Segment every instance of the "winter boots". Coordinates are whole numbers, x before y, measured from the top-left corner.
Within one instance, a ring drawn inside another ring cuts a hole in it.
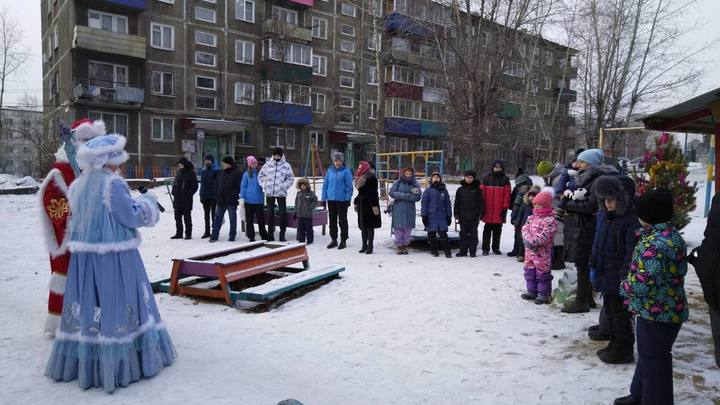
[[[611,336],[607,334],[600,331],[600,325],[593,325],[588,328],[588,335],[591,340],[596,341],[609,341],[611,338]]]
[[[549,271],[548,273],[538,272],[534,267],[524,267],[524,276],[526,280],[526,287],[527,291],[520,296],[526,300],[534,300],[536,304],[548,304],[551,300],[551,285],[553,277]]]
[[[281,228],[279,235],[279,241],[281,242],[285,242],[287,241],[285,237],[285,229]]]
[[[182,239],[183,237],[181,233],[177,233],[170,238],[171,239]]]
[[[598,358],[602,361],[607,364],[630,364],[635,362],[632,345],[628,350],[623,350],[619,348],[621,346],[618,344],[612,344],[615,342],[611,341],[609,345],[606,348],[600,349],[596,352]]]
[[[437,257],[439,257],[439,250],[438,252],[439,246],[439,242],[434,232],[428,234],[429,243],[430,245],[430,249],[432,256]]]
[[[361,230],[362,240],[362,247],[359,251],[359,253],[372,254],[373,252],[374,233],[374,229],[372,228],[365,230],[366,229]]]
[[[330,244],[327,245],[327,249],[329,249],[336,248],[338,245],[337,240],[333,239]]]
[[[446,258],[452,258],[450,243],[449,239],[446,237],[440,239],[440,243],[443,249]]]
[[[397,247],[397,255],[405,255],[409,254],[408,247],[407,245],[401,245]]]
[[[337,245],[338,247],[338,249],[345,249],[347,247],[346,242],[346,240],[342,239],[339,245]]]

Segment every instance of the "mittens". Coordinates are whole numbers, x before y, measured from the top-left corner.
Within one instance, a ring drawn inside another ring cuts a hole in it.
[[[586,199],[587,191],[587,189],[581,188],[580,188],[573,193],[572,198],[573,200],[578,201],[582,201]]]

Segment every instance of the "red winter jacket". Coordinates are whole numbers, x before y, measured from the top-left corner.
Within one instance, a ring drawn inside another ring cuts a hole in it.
[[[484,209],[483,222],[491,224],[501,224],[505,222],[506,213],[510,206],[511,188],[509,178],[502,172],[492,172],[485,175],[480,186],[484,203]]]

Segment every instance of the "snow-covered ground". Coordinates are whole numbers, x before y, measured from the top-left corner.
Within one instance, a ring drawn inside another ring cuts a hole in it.
[[[0,173],[0,189],[6,189],[31,188],[35,188],[39,186],[36,180],[30,176],[26,176],[21,178],[10,174]]]
[[[316,244],[309,247],[312,267],[345,265],[343,277],[269,312],[257,314],[244,312],[219,304],[163,294],[155,296],[178,352],[177,362],[152,379],[142,380],[109,396],[97,388],[82,392],[75,383],[56,383],[42,375],[52,342],[41,334],[45,316],[49,271],[48,260],[38,225],[37,196],[0,196],[0,300],[0,404],[41,403],[143,404],[160,403],[273,404],[292,397],[306,404],[557,404],[561,403],[608,404],[616,397],[626,395],[635,365],[612,366],[602,363],[594,354],[604,344],[587,340],[586,328],[597,321],[598,310],[579,315],[565,315],[557,307],[539,306],[519,299],[524,287],[521,264],[505,256],[469,258],[433,258],[425,251],[414,249],[409,256],[395,256],[389,234],[390,217],[383,217],[383,229],[377,232],[375,255],[359,255],[360,236],[352,209],[349,249],[327,251],[328,236],[321,237],[316,227]],[[691,268],[687,280],[691,309],[691,320],[683,326],[675,346],[675,398],[678,404],[720,403],[720,372],[714,364],[707,311],[695,273]],[[219,243],[212,245],[198,238],[202,227],[202,210],[198,202],[193,213],[196,237],[190,241],[168,239],[174,232],[173,214],[168,210],[157,227],[143,230],[142,254],[151,280],[169,277],[172,257],[184,257],[229,247],[226,224]],[[698,207],[684,233],[691,247],[699,244],[706,221],[702,217],[704,181],[698,193]],[[505,225],[501,250],[508,251],[512,246],[511,226]],[[156,190],[164,207],[172,207],[164,188]],[[692,175],[702,182],[703,171]],[[294,230],[288,230],[288,239],[295,238]]]

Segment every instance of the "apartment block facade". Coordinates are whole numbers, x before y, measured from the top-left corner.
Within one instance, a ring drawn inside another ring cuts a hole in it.
[[[415,12],[421,0],[380,0],[368,2],[329,0],[42,0],[44,115],[44,131],[55,132],[58,120],[68,123],[83,117],[105,120],[108,130],[128,137],[129,166],[145,167],[144,173],[131,173],[138,177],[147,176],[150,166],[172,167],[183,154],[198,164],[207,153],[220,157],[231,154],[237,160],[253,154],[262,160],[280,145],[296,168],[305,168],[311,146],[315,144],[321,161],[326,165],[333,150],[344,152],[353,166],[360,158],[373,158],[379,107],[383,109],[382,136],[385,151],[452,149],[447,140],[446,92],[437,83],[441,57]],[[423,19],[428,21],[448,14],[446,8],[427,1]],[[558,85],[554,75],[547,95],[550,100],[566,85]],[[503,113],[511,120],[517,109],[510,103]],[[377,106],[379,90],[385,96],[383,106]]]

